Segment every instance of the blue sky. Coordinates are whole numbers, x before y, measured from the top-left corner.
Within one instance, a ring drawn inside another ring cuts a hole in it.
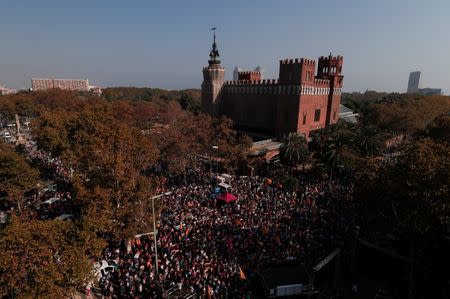
[[[89,78],[92,84],[103,86],[148,86],[166,88],[199,88],[202,80],[201,69],[207,62],[211,41],[210,27],[216,26],[223,67],[227,68],[227,78],[231,79],[233,67],[238,65],[245,69],[263,64],[267,78],[278,78],[278,59],[302,57],[315,58],[330,53],[344,55],[344,90],[351,91],[377,90],[382,91],[405,91],[410,70],[422,70],[421,87],[442,87],[447,94],[450,90],[450,1],[444,0],[379,0],[375,1],[355,0],[326,1],[322,0],[219,1],[129,0],[78,0],[74,1],[36,0],[0,0],[0,84],[16,88],[29,87],[31,77]]]

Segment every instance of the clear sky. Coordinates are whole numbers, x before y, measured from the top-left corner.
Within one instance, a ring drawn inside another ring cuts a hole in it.
[[[266,71],[266,78],[277,78],[279,59],[301,57],[314,58],[331,53],[344,56],[344,90],[349,91],[377,90],[382,91],[405,91],[410,70],[422,70],[421,87],[442,87],[446,94],[450,92],[450,0],[335,0],[294,0],[222,1],[178,0],[119,0],[0,0],[0,84],[15,88],[29,87],[31,77],[89,78],[91,84],[102,86],[146,86],[166,88],[199,88],[202,80],[201,68],[206,65],[211,44],[210,26],[217,26],[218,44],[223,65],[227,70],[227,79],[231,79],[234,66],[238,65],[245,69],[263,65]]]

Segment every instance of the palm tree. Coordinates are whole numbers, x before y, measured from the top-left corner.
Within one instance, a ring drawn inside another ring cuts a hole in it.
[[[349,150],[349,146],[354,140],[354,135],[351,131],[344,129],[338,129],[331,133],[330,139],[327,140],[323,154],[323,157],[327,166],[330,171],[330,180],[332,180],[334,173],[337,167],[341,168],[345,167],[344,156]]]
[[[310,144],[312,149],[317,152],[318,157],[322,156],[325,149],[326,144],[329,138],[330,138],[331,130],[329,126],[328,126],[316,131],[311,135],[311,140]]]
[[[283,137],[282,143],[280,147],[280,158],[283,163],[289,165],[290,169],[294,166],[301,163],[304,165],[307,159],[309,154],[307,141],[304,135],[294,132],[296,133],[289,133],[284,139]]]
[[[361,125],[357,132],[357,140],[359,149],[363,155],[367,157],[371,157],[375,156],[379,153],[382,146],[382,142],[380,136],[377,131],[375,127],[369,126]]]

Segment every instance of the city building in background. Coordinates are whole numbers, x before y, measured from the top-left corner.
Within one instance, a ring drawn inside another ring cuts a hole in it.
[[[407,92],[409,94],[419,94],[427,96],[437,95],[441,95],[443,91],[439,88],[420,88],[420,79],[421,73],[420,71],[410,72],[409,78]]]
[[[235,67],[233,71],[233,80],[236,80],[234,81],[238,80],[239,72],[242,72],[243,71],[240,67],[236,66]]]
[[[410,72],[408,84],[407,93],[417,93],[419,90],[420,77],[421,73],[420,71]]]
[[[13,89],[8,88],[4,86],[0,85],[0,95],[6,95],[16,93],[17,91]]]
[[[250,136],[273,137],[281,137],[291,132],[303,133],[308,137],[311,131],[319,129],[338,121],[343,80],[342,71],[343,57],[330,55],[318,59],[317,70],[316,74],[316,61],[307,58],[280,60],[279,79],[261,80],[261,73],[257,71],[240,72],[237,68],[238,80],[224,82],[225,70],[220,63],[215,34],[208,67],[203,67],[202,100],[202,110],[216,117],[224,115],[232,119],[237,129],[248,132]]]
[[[429,96],[438,95],[442,95],[442,90],[439,88],[422,88],[418,90],[421,95]]]
[[[255,71],[260,73],[261,80],[264,79],[265,79],[264,74],[264,70],[263,66],[260,65],[256,67],[255,70]]]
[[[31,78],[31,87],[33,91],[39,91],[57,88],[58,89],[74,91],[91,91],[95,94],[101,94],[101,89],[98,87],[89,85],[88,79],[65,79],[43,78]]]

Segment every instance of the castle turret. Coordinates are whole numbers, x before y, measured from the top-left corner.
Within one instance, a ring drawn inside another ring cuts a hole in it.
[[[202,98],[202,108],[203,112],[208,113],[213,116],[218,116],[219,108],[220,92],[224,83],[225,73],[225,69],[220,65],[219,54],[216,42],[216,37],[215,32],[216,28],[211,29],[214,31],[212,48],[209,55],[208,66],[203,68]]]
[[[327,125],[335,123],[338,121],[339,106],[340,104],[343,81],[342,69],[343,63],[343,56],[333,56],[331,52],[327,58],[323,56],[319,57],[318,68],[318,78],[323,79],[330,79],[330,92],[328,98],[327,110],[326,123]]]

